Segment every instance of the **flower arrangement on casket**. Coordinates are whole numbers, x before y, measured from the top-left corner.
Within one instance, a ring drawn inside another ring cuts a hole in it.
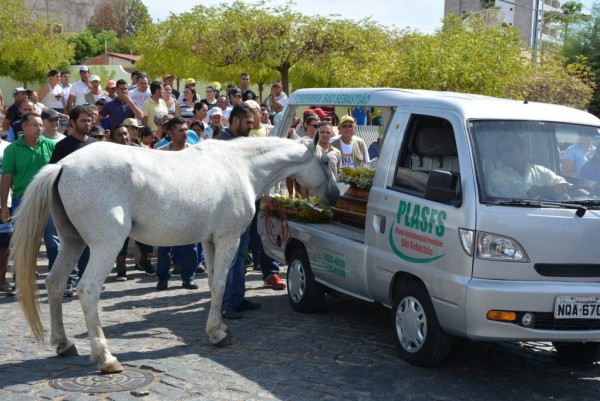
[[[309,199],[291,198],[279,195],[275,195],[270,202],[261,205],[261,217],[267,213],[276,218],[282,219],[284,213],[288,220],[305,223],[327,223],[332,222],[333,214],[330,208],[320,203],[316,197],[310,197]]]
[[[355,187],[369,190],[372,186],[375,175],[376,169],[368,167],[360,168],[343,167],[341,172],[338,176],[337,181],[348,184]]]

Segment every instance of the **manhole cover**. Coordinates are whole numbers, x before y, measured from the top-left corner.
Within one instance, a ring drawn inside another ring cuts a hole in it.
[[[55,388],[71,392],[98,393],[116,392],[132,390],[148,384],[152,382],[154,378],[152,373],[128,367],[124,367],[124,371],[120,373],[109,374],[105,374],[91,368],[87,370],[70,371],[62,374],[60,376],[50,380],[50,385]]]

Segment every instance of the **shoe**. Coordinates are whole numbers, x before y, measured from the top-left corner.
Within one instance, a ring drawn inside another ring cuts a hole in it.
[[[159,279],[159,281],[156,288],[157,288],[158,291],[166,290],[168,287],[168,279]]]
[[[256,271],[261,271],[262,269],[260,265],[258,264],[254,264],[253,266],[253,270]]]
[[[182,270],[182,266],[180,265],[174,265],[172,274],[175,275],[180,275]]]
[[[197,289],[200,287],[193,281],[195,280],[192,280],[188,281],[182,281],[182,288],[189,289]]]
[[[244,299],[235,309],[235,311],[239,312],[251,310],[255,310],[261,307],[260,303],[250,301],[246,299]]]
[[[126,270],[125,268],[121,268],[117,267],[117,274],[116,281],[122,282],[127,281]]]
[[[150,276],[154,276],[156,272],[156,271],[150,260],[143,260],[145,261],[140,261],[136,263],[136,266],[138,270],[144,270],[146,274]]]
[[[224,308],[222,311],[222,317],[225,319],[241,319],[243,316],[243,314],[236,310],[231,308]]]
[[[69,283],[68,282],[67,287],[64,293],[64,297],[73,297],[74,295],[74,288],[73,284]]]
[[[265,286],[273,288],[275,290],[284,290],[286,287],[286,285],[279,275],[280,274],[272,274],[269,278],[268,280],[264,281]]]
[[[198,274],[207,274],[207,271],[205,265],[201,263],[201,264],[198,265],[196,272]]]

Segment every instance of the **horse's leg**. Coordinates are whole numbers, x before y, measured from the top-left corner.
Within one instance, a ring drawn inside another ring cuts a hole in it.
[[[203,242],[202,244],[207,272],[208,274],[208,283],[211,293],[213,288],[212,282],[213,283],[212,277],[213,277],[214,266],[214,262],[215,248],[214,243],[210,242]]]
[[[62,304],[63,294],[65,290],[68,277],[79,257],[85,247],[85,243],[81,240],[76,240],[67,238],[63,238],[60,249],[52,269],[46,279],[51,325],[51,334],[50,338],[51,344],[55,349],[57,354],[61,356],[69,356],[78,355],[75,345],[67,338],[63,321]]]
[[[108,276],[111,270],[118,253],[121,248],[126,236],[118,234],[104,237],[110,239],[98,245],[90,246],[90,259],[84,275],[77,286],[77,290],[83,310],[90,339],[91,347],[90,359],[94,361],[98,361],[98,368],[105,373],[112,373],[121,372],[123,368],[116,358],[109,352],[107,343],[100,322],[98,310],[98,303],[103,284]]]
[[[222,239],[215,245],[212,275],[209,272],[209,280],[212,280],[211,297],[211,306],[207,323],[206,332],[213,345],[218,346],[224,346],[231,345],[232,341],[226,325],[223,323],[222,314],[222,303],[229,267],[236,256],[240,241],[238,237],[234,239]]]

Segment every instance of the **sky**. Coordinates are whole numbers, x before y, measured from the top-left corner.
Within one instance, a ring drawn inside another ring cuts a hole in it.
[[[297,0],[293,8],[297,11],[307,15],[338,15],[342,18],[358,20],[369,17],[381,24],[390,27],[415,29],[423,33],[433,33],[436,29],[441,27],[444,9],[444,0],[350,0]],[[178,0],[174,1],[156,0],[142,0],[154,20],[166,20],[171,13],[178,14],[188,10],[195,5],[202,4],[206,6],[213,6],[224,3],[232,4],[234,0]],[[579,0],[584,4],[583,12],[589,14],[594,3],[600,0]],[[286,4],[289,0],[269,0],[268,4],[273,6]]]
[[[358,20],[369,17],[381,24],[390,27],[418,29],[421,33],[433,33],[435,29],[440,27],[444,9],[444,0],[389,0],[385,1],[361,0],[297,0],[292,9],[306,15],[316,15],[325,16],[334,14],[346,19],[354,19]],[[224,3],[232,4],[234,0],[192,0],[180,1],[150,0],[142,0],[154,20],[166,20],[171,13],[178,14],[189,10],[195,5],[202,4],[206,6],[213,6]],[[288,0],[271,0],[266,4],[274,6],[286,4]]]

